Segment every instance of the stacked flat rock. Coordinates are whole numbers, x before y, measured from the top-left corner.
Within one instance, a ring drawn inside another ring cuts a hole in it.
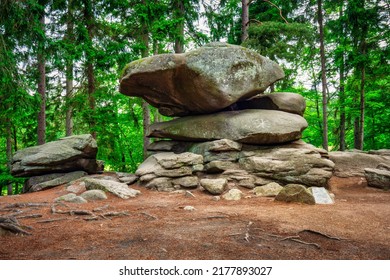
[[[240,187],[251,189],[274,182],[284,186],[288,184],[300,184],[306,187],[326,187],[329,179],[332,175],[334,163],[328,159],[328,155],[326,151],[314,147],[301,141],[302,132],[308,125],[303,116],[306,106],[304,98],[299,94],[283,92],[267,94],[263,92],[271,85],[284,77],[283,71],[277,64],[249,49],[222,43],[213,43],[184,54],[165,54],[134,61],[125,68],[120,84],[120,92],[130,96],[139,96],[157,108],[162,115],[178,117],[172,120],[151,125],[147,136],[171,140],[156,141],[148,147],[149,156],[144,163],[140,165],[136,173],[140,178],[140,183],[147,187],[159,190],[172,190],[200,186],[212,194],[222,194]],[[184,163],[182,157],[195,159]]]
[[[303,97],[297,94],[286,93],[262,94],[268,87],[284,77],[283,70],[274,62],[246,48],[222,43],[213,43],[184,54],[164,54],[138,60],[131,63],[126,67],[120,85],[120,92],[132,96],[140,96],[152,105],[158,108],[162,115],[182,117],[170,121],[153,124],[150,128],[148,137],[165,138],[184,141],[206,141],[222,139],[230,139],[238,142],[263,145],[290,142],[301,138],[302,131],[307,127],[307,122],[302,116],[306,106]]]
[[[136,175],[140,177],[140,182],[144,184],[147,188],[154,189],[161,191],[171,191],[179,189],[198,188],[199,180],[195,174],[199,171],[203,171],[203,157],[200,155],[188,152],[184,153],[176,154],[172,152],[162,152],[148,157],[139,167],[136,172]]]
[[[56,141],[46,143],[42,145],[30,147],[16,152],[13,157],[11,169],[11,174],[16,177],[29,177],[24,186],[24,192],[33,191],[38,191],[64,184],[82,177],[89,173],[96,173],[99,169],[99,161],[96,160],[97,146],[95,139],[89,134],[78,135],[62,138]]]

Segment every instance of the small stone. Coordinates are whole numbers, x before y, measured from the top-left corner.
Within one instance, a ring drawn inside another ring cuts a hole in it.
[[[214,201],[220,201],[221,197],[219,196],[213,196],[212,199]]]
[[[253,189],[253,193],[254,192],[256,196],[275,197],[283,188],[282,186],[275,182],[273,182],[266,185],[257,187]]]
[[[197,164],[192,166],[192,171],[193,173],[198,172],[202,172],[204,169],[204,165],[202,164]]]
[[[104,191],[100,190],[89,190],[79,195],[83,198],[88,201],[103,200],[107,199],[107,197]]]
[[[183,209],[186,211],[192,211],[197,210],[192,206],[185,206]]]
[[[55,202],[66,201],[64,202],[79,203],[87,203],[87,200],[73,193],[69,193],[69,194],[64,195],[55,199]]]
[[[77,182],[77,181],[72,184],[66,187],[66,190],[69,192],[73,193],[78,194],[82,193],[86,191],[86,187],[84,182]]]
[[[230,190],[222,196],[225,200],[232,200],[234,201],[239,200],[243,197],[243,193],[238,189],[232,189]]]
[[[218,179],[204,179],[200,180],[200,183],[202,187],[212,194],[222,194],[224,190],[227,185],[227,180],[222,178]]]
[[[185,195],[186,197],[195,198],[195,196],[192,192],[188,191],[185,191]]]

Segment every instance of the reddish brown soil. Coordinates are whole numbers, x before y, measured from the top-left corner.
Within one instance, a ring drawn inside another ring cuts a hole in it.
[[[108,200],[79,205],[71,204],[56,206],[58,210],[82,209],[89,210],[108,205],[104,212],[113,212],[128,211],[129,215],[91,221],[84,221],[84,216],[50,213],[54,198],[66,193],[64,186],[41,192],[0,198],[0,216],[10,215],[16,213],[4,208],[11,203],[34,202],[47,202],[44,207],[23,207],[12,210],[24,211],[17,216],[36,214],[42,214],[42,218],[30,218],[18,219],[22,225],[31,227],[29,236],[15,235],[0,236],[0,259],[194,259],[390,259],[390,192],[367,187],[360,177],[344,179],[333,177],[330,182],[331,191],[336,195],[336,203],[332,205],[317,205],[313,206],[275,202],[269,198],[247,198],[240,201],[213,201],[211,196],[198,190],[193,192],[196,197],[192,198],[176,193],[161,193],[134,186],[143,193],[135,199],[124,200],[110,195]],[[313,230],[339,239],[332,239],[326,236],[302,230]],[[195,207],[195,211],[187,211],[182,208],[188,205]],[[38,221],[63,218],[46,224]],[[294,235],[296,240],[306,242],[306,244],[292,240]]]

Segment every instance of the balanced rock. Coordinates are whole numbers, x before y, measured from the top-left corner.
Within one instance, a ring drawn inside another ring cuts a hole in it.
[[[283,70],[274,62],[249,49],[224,43],[212,43],[198,49],[182,54],[163,54],[141,59],[128,64],[121,79],[119,91],[125,95],[141,97],[158,109],[161,114],[169,116],[180,116],[211,113],[219,111],[231,105],[239,100],[249,98],[267,89],[270,85],[284,77]]]
[[[388,170],[382,167],[382,169],[376,168],[367,168],[364,170],[366,179],[369,186],[377,188],[386,189],[386,190],[390,189],[390,170]]]
[[[239,101],[234,105],[234,109],[238,110],[253,109],[258,109],[277,110],[291,113],[296,114],[303,116],[304,112],[306,108],[306,103],[304,99],[300,94],[283,92],[277,92],[279,93],[264,94],[256,96],[250,99]]]
[[[31,147],[17,151],[13,157],[12,163],[11,174],[17,177],[27,177],[52,173],[75,171],[85,171],[89,173],[97,173],[97,161],[96,163],[97,145],[95,140],[91,135],[87,134],[85,135],[78,135],[62,138],[56,141],[51,142],[38,146]]]
[[[227,139],[236,141],[242,143],[256,144],[260,145],[269,144],[276,144],[293,141],[301,138],[302,132],[307,126],[306,120],[302,117],[298,115],[280,111],[270,110],[261,110],[247,109],[249,110],[220,112],[215,114],[184,117],[165,122],[152,124],[148,137],[168,138],[176,140],[191,141],[206,141],[222,139]]]

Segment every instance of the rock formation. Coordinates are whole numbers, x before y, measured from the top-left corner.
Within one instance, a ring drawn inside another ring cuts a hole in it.
[[[98,164],[96,160],[97,148],[96,142],[91,135],[86,134],[84,135],[78,135],[62,138],[56,141],[51,142],[38,146],[30,147],[16,152],[13,157],[12,164],[11,175],[18,177],[29,177],[53,173],[57,173],[75,171],[85,171],[89,173],[96,173],[98,169]]]
[[[157,108],[163,115],[180,117],[169,121],[152,124],[148,137],[161,138],[165,140],[156,141],[148,147],[150,156],[139,167],[135,175],[140,177],[139,182],[144,186],[162,191],[168,191],[200,187],[212,194],[221,194],[224,199],[238,199],[243,196],[238,188],[252,189],[274,182],[279,183],[282,187],[289,184],[300,184],[303,188],[316,187],[325,188],[333,172],[334,164],[329,158],[326,151],[305,143],[300,139],[307,123],[303,116],[306,105],[302,96],[294,93],[281,93],[263,94],[270,85],[284,77],[284,73],[277,64],[248,49],[223,43],[214,43],[184,54],[168,54],[155,56],[132,62],[125,69],[120,84],[120,92],[132,96],[139,96]],[[315,203],[312,192],[308,190],[303,193],[311,197],[310,203]],[[261,193],[257,188],[254,193]]]

